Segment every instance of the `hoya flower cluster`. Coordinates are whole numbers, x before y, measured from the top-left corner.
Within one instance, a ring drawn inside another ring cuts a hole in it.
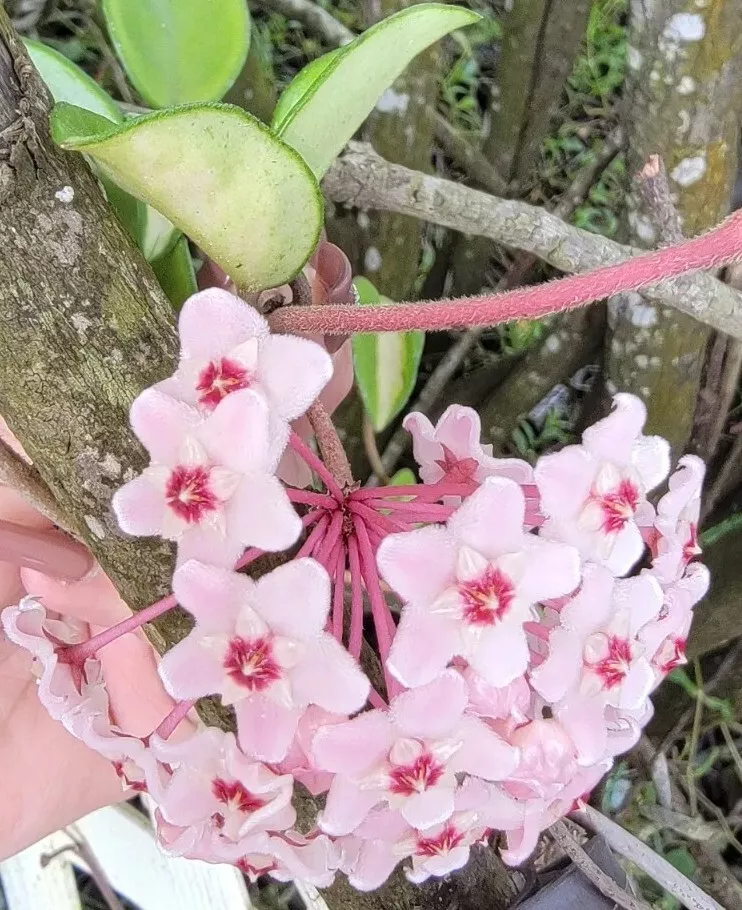
[[[190,298],[180,315],[181,359],[175,375],[143,393],[132,405],[131,426],[150,454],[151,466],[116,493],[114,508],[124,532],[165,537],[178,546],[173,595],[114,630],[92,637],[86,625],[49,612],[33,597],[2,615],[8,636],[38,657],[40,699],[53,717],[112,762],[127,789],[148,792],[155,802],[159,841],[172,854],[237,865],[247,873],[328,885],[342,872],[358,890],[378,888],[399,863],[415,883],[464,866],[473,845],[503,831],[502,855],[512,865],[527,859],[542,831],[593,788],[619,754],[632,747],[652,713],[650,693],[672,668],[682,663],[693,608],[708,588],[707,570],[695,560],[703,463],[684,457],[655,508],[647,497],[669,478],[669,447],[662,439],[642,435],[645,411],[639,399],[617,394],[612,413],[585,432],[582,442],[541,458],[534,469],[518,459],[496,459],[480,441],[479,419],[472,409],[450,406],[435,427],[419,413],[406,418],[422,483],[411,487],[343,488],[291,428],[329,381],[333,364],[321,346],[303,338],[270,334],[266,321],[240,299],[213,289]],[[177,706],[147,738],[129,737],[112,722],[98,649],[178,602],[196,620],[191,633],[162,658],[159,675]],[[214,696],[235,712],[235,734],[194,723],[191,707],[202,696]],[[290,488],[277,478],[288,447],[316,473],[316,489]],[[255,580],[240,570],[266,551],[287,552],[284,564]],[[308,794],[321,795],[322,811],[307,819]]]

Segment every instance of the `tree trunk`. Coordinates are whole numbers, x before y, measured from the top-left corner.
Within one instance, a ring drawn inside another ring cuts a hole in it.
[[[653,4],[631,3],[630,37],[624,118],[629,147],[628,174],[639,170],[651,154],[660,154],[666,166],[685,234],[694,235],[714,225],[727,214],[738,163],[738,113],[742,105],[742,0],[710,0],[702,5],[688,0],[660,0]],[[649,408],[648,430],[668,438],[676,455],[682,452],[690,436],[709,330],[692,319],[649,301],[635,293],[610,301],[606,352],[606,396],[620,389],[641,396]],[[626,227],[631,243],[647,246],[658,244],[651,217],[636,194],[629,195]]]
[[[566,82],[581,49],[590,8],[590,0],[518,0],[512,4],[504,23],[504,34],[489,113],[489,128],[483,146],[484,154],[511,190],[531,176],[537,162],[540,144],[550,131],[553,118],[560,108]],[[461,294],[478,294],[486,285],[486,271],[493,254],[493,245],[483,239],[462,237],[456,247],[453,258],[454,289]]]

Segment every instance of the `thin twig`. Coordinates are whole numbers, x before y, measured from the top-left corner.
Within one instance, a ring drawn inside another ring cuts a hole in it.
[[[650,877],[676,898],[690,910],[724,910],[721,904],[705,893],[662,857],[633,835],[595,809],[587,805],[572,813],[571,817],[588,829],[602,835],[612,849],[638,866]]]
[[[570,186],[562,195],[553,210],[554,216],[567,220],[585,199],[598,178],[616,156],[623,146],[624,138],[621,129],[616,129],[609,136],[592,161],[581,169]],[[431,373],[411,410],[428,415],[450,380],[465,358],[481,337],[485,329],[475,328],[463,332]],[[539,259],[534,254],[521,252],[516,257],[506,273],[498,283],[496,290],[504,290],[522,282],[527,274]],[[382,456],[381,463],[385,473],[391,474],[410,441],[410,435],[400,426],[389,440]]]
[[[59,527],[79,539],[69,526],[69,522],[62,513],[52,493],[36,469],[20,457],[4,441],[0,440],[0,483],[9,487],[16,491],[31,505],[39,512]]]
[[[603,871],[585,851],[575,838],[564,821],[560,820],[551,826],[548,833],[575,865],[592,883],[604,896],[626,910],[650,910],[649,906],[644,902],[636,898],[615,882],[608,874]]]

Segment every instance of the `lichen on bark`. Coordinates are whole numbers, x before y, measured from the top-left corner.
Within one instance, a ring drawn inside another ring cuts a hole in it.
[[[742,35],[738,27],[742,16],[741,0],[713,0],[700,4],[692,0],[661,0],[650,4],[635,0],[631,7],[624,121],[629,141],[629,174],[639,170],[650,154],[659,154],[664,162],[685,235],[692,236],[716,224],[728,213],[733,182],[737,171],[738,116],[742,106],[738,85],[742,72]],[[633,293],[610,302],[606,353],[605,388],[608,395],[619,389],[640,395],[648,406],[648,429],[669,439],[677,455],[689,440],[710,329],[690,318]],[[636,192],[629,193],[625,227],[629,242],[638,246],[655,246],[659,239],[645,204]]]

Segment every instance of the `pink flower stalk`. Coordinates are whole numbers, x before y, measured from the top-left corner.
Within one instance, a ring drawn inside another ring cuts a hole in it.
[[[150,467],[115,493],[113,504],[121,529],[138,537],[157,535],[177,542],[179,563],[195,557],[213,564],[232,567],[246,546],[256,546],[266,550],[281,550],[293,544],[301,531],[301,522],[274,473],[287,441],[287,431],[271,429],[269,408],[261,394],[249,389],[230,394],[208,417],[155,389],[146,390],[136,399],[131,410],[132,428],[151,456]]]
[[[547,519],[542,532],[545,536],[571,544],[578,548],[583,558],[604,564],[616,575],[624,575],[641,557],[644,545],[639,527],[652,512],[646,495],[665,479],[669,471],[669,446],[664,439],[640,435],[646,416],[646,410],[640,399],[620,393],[614,397],[614,412],[584,432],[582,445],[569,446],[554,454],[541,457],[534,473],[541,498],[541,510]]]
[[[476,717],[465,715],[468,699],[466,683],[456,670],[448,670],[428,685],[406,692],[393,699],[388,710],[367,712],[349,721],[320,728],[313,739],[311,748],[315,766],[335,773],[319,823],[321,830],[336,836],[351,834],[374,807],[384,804],[399,812],[409,825],[421,830],[443,823],[453,814],[458,786],[457,775],[467,773],[495,781],[504,779],[518,765],[519,753]]]
[[[533,470],[529,464],[521,459],[492,457],[492,444],[483,445],[480,440],[481,434],[481,423],[479,415],[474,409],[453,404],[449,406],[434,426],[424,414],[413,411],[404,418],[403,425],[412,436],[413,454],[418,465],[421,479],[427,484],[435,484],[440,482],[463,483],[480,484],[488,476],[500,476],[509,478],[520,484],[532,483]]]
[[[493,686],[506,686],[525,671],[530,656],[523,624],[536,617],[535,604],[570,592],[580,583],[579,557],[575,548],[540,539],[524,532],[525,500],[519,485],[505,478],[489,477],[450,518],[445,528],[432,526],[385,538],[378,551],[378,565],[384,578],[406,604],[388,659],[388,669],[403,685],[414,687],[431,681],[458,655]]]
[[[163,657],[160,672],[167,691],[176,698],[195,698],[209,694],[219,694],[224,704],[234,705],[237,718],[239,744],[246,753],[262,761],[277,762],[286,757],[302,714],[310,704],[345,715],[361,709],[368,698],[369,682],[356,663],[333,637],[323,632],[330,609],[330,582],[326,571],[313,559],[300,559],[277,568],[256,582],[244,575],[191,561],[177,569],[172,584],[179,603],[197,619],[194,630]]]

